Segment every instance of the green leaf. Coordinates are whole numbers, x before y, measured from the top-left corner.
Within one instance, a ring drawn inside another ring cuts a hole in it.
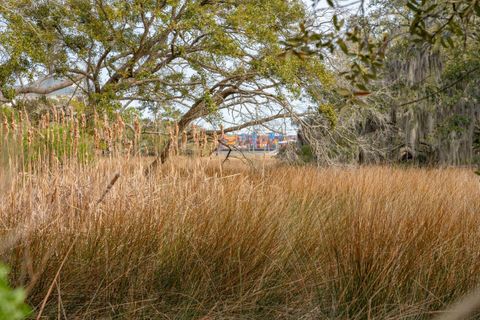
[[[348,48],[344,41],[342,39],[338,39],[336,42],[342,51],[346,54],[348,54]]]
[[[25,292],[21,289],[14,289],[10,288],[7,280],[8,270],[4,265],[0,265],[0,319],[19,320],[25,319],[30,313],[29,307],[24,303],[25,297]]]
[[[365,84],[361,83],[357,83],[356,86],[357,88],[363,91],[368,91],[367,86],[366,88]]]
[[[334,15],[332,19],[333,19],[333,23],[335,28],[337,31],[341,29],[342,28],[344,24],[344,20],[342,19],[343,20],[338,20],[338,19],[337,15]]]
[[[418,13],[421,10],[416,6],[417,5],[411,2],[412,1],[408,1],[406,4],[408,8],[409,8],[414,11]]]
[[[317,33],[310,35],[310,37],[309,37],[311,41],[315,42],[319,41],[324,37],[321,34]]]
[[[451,20],[449,26],[452,31],[456,34],[458,35],[462,35],[463,33],[463,31],[461,27],[453,20]]]

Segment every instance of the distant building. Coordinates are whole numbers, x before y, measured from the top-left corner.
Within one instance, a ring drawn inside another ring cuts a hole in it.
[[[224,136],[224,139],[227,145],[234,146],[240,150],[251,151],[270,151],[277,150],[281,144],[293,141],[293,142],[297,141],[297,135],[284,135],[275,133],[263,134],[255,134],[257,133],[249,134],[243,133],[241,134],[229,134]],[[227,149],[228,148],[222,145],[221,150]]]

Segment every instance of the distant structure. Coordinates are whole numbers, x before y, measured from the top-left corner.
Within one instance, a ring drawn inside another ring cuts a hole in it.
[[[252,134],[243,133],[241,134],[228,134],[224,136],[224,141],[225,139],[227,145],[234,146],[240,150],[245,151],[272,151],[276,150],[283,144],[290,142],[297,142],[297,135],[284,135],[275,133],[261,134],[252,133]],[[220,150],[225,150],[228,148],[225,146],[221,146]]]

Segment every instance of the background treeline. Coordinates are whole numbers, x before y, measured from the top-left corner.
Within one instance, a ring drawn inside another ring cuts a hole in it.
[[[332,114],[321,109],[320,113],[299,122],[300,132],[306,142],[301,152],[309,154],[320,163],[409,163],[435,165],[478,164],[480,159],[480,46],[478,15],[480,8],[477,2],[398,1],[380,1],[362,2],[366,10],[354,15],[337,8],[335,22],[342,17],[347,29],[360,28],[361,32],[372,36],[367,44],[363,38],[358,39],[346,36],[345,50],[337,51],[332,63],[332,70],[354,70],[359,78],[367,79],[368,87],[361,81],[340,80],[337,84],[348,90],[338,90],[334,93],[318,89],[318,94],[327,105],[334,106],[335,114],[332,122]],[[374,52],[362,59],[367,67],[360,67],[359,71],[351,69],[358,56],[368,47],[383,44],[382,61],[380,66],[371,61]],[[375,71],[370,80],[363,73],[373,69]],[[352,93],[358,97],[352,102],[349,98]]]

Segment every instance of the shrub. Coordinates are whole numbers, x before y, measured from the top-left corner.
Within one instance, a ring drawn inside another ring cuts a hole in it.
[[[29,315],[31,311],[28,305],[24,303],[25,295],[25,291],[19,288],[15,289],[10,288],[7,278],[8,272],[8,268],[5,266],[0,264],[0,320],[14,320],[25,319]]]

